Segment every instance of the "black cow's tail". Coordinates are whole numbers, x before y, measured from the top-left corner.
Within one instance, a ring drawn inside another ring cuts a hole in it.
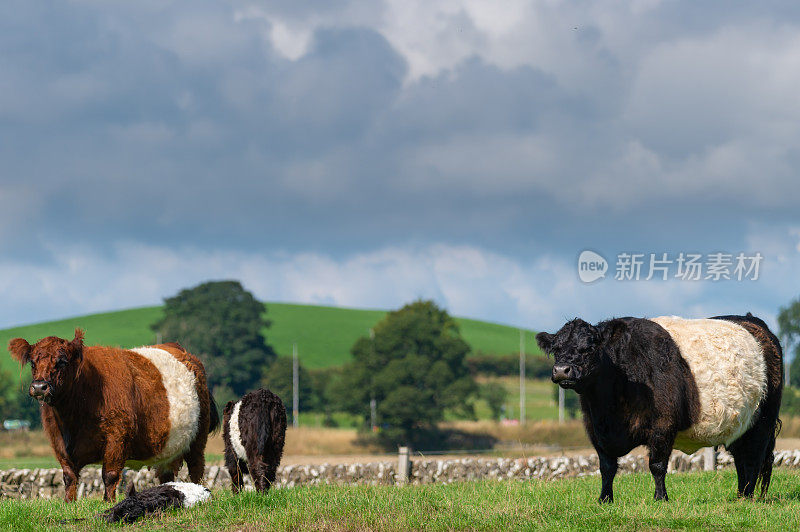
[[[273,451],[275,455],[276,464],[280,462],[282,455],[285,442],[285,437],[287,425],[287,418],[286,409],[279,397],[275,396],[276,403],[270,411],[271,420],[272,424],[271,431],[273,443]]]
[[[209,434],[215,433],[219,430],[220,426],[220,421],[218,409],[215,401],[213,396],[209,390],[208,394],[209,398],[209,414],[210,418],[209,427]]]
[[[278,396],[269,391],[262,390],[263,404],[263,408],[259,409],[262,417],[259,421],[259,428],[258,451],[263,456],[269,455],[276,460],[276,464],[280,461],[285,441],[285,435],[287,424],[287,419],[286,410],[282,402]]]
[[[771,477],[774,461],[774,450],[776,442],[776,439],[780,432],[782,427],[782,421],[778,418],[776,420],[774,429],[771,434],[763,460],[762,465],[757,478],[757,486],[760,482],[761,489],[760,496],[763,500],[767,492],[771,481]]]

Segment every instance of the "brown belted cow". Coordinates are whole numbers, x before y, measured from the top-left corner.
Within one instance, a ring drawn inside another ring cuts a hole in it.
[[[160,482],[171,481],[185,459],[192,482],[201,483],[205,468],[204,452],[208,434],[220,425],[216,407],[207,387],[204,367],[198,359],[174,343],[127,349],[98,346],[84,346],[82,330],[76,329],[74,338],[70,340],[49,336],[31,345],[22,338],[11,339],[8,347],[12,356],[22,364],[30,363],[33,380],[28,393],[41,402],[42,424],[63,471],[66,501],[75,500],[80,471],[86,464],[101,463],[106,500],[114,500],[122,469],[126,464],[130,466],[152,465],[158,467]]]

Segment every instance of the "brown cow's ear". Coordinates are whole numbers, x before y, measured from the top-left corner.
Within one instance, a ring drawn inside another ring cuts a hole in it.
[[[8,349],[12,357],[23,365],[30,361],[30,355],[31,347],[29,343],[22,338],[16,338],[9,340]]]
[[[75,335],[74,339],[70,343],[73,349],[73,358],[81,360],[83,356],[83,348],[84,332],[79,328],[75,328]]]

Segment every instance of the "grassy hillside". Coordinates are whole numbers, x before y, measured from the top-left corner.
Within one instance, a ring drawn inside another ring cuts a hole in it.
[[[359,336],[366,335],[372,326],[386,315],[386,311],[353,309],[281,303],[267,303],[267,315],[273,325],[265,332],[269,343],[273,345],[279,354],[290,355],[293,343],[297,343],[301,361],[310,368],[337,366],[349,360],[350,348]],[[76,326],[85,329],[87,343],[128,347],[152,343],[155,339],[149,326],[161,316],[161,307],[140,308],[85,316],[0,330],[0,344],[2,351],[0,366],[17,376],[19,368],[4,350],[10,338],[22,337],[32,342],[49,335],[71,337]],[[474,352],[501,353],[517,352],[519,348],[519,329],[502,325],[463,318],[456,318],[465,339],[472,347]],[[525,340],[527,352],[537,352],[532,331],[526,331]]]
[[[793,470],[777,469],[766,501],[735,499],[736,475],[733,471],[677,474],[668,476],[669,503],[653,501],[653,481],[648,473],[620,475],[615,482],[615,500],[613,504],[600,505],[596,503],[600,481],[596,476],[554,481],[483,481],[397,487],[375,486],[324,486],[272,489],[265,495],[249,492],[234,497],[229,491],[215,490],[211,501],[187,510],[172,510],[125,527],[129,530],[411,530],[554,530],[796,530],[800,520],[799,475]],[[120,526],[109,526],[92,517],[111,506],[97,498],[85,498],[69,505],[53,500],[0,500],[0,528],[17,531],[70,530],[119,530]],[[59,521],[77,518],[90,519],[66,524]]]

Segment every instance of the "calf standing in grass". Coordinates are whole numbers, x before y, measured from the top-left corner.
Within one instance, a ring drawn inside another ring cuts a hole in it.
[[[265,493],[274,482],[283,451],[287,422],[285,408],[280,398],[269,390],[260,389],[245,395],[240,401],[229,401],[224,410],[223,431],[226,466],[231,476],[233,493],[237,493],[242,489],[243,475],[249,471],[257,490]]]
[[[655,480],[655,498],[667,500],[665,477],[671,450],[676,448],[688,453],[706,447],[724,444],[734,457],[738,478],[738,496],[751,497],[760,479],[762,497],[769,487],[776,435],[780,427],[779,413],[783,378],[782,350],[778,340],[763,321],[749,313],[745,316],[721,316],[710,319],[689,320],[675,317],[663,317],[651,319],[623,318],[602,322],[594,326],[580,319],[571,320],[555,334],[541,333],[535,338],[543,351],[554,355],[553,381],[580,394],[585,428],[599,456],[602,484],[600,503],[613,501],[612,483],[617,470],[617,459],[641,444],[649,448],[649,468]]]

